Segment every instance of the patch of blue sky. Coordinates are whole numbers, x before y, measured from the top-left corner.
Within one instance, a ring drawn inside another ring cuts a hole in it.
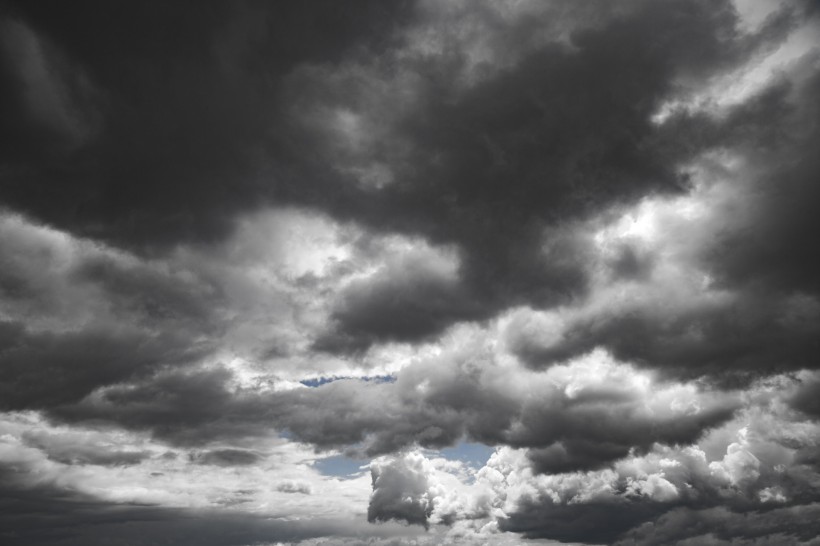
[[[323,376],[301,380],[300,383],[308,387],[314,388],[340,380],[351,379],[355,379],[368,382],[381,383],[390,383],[395,382],[396,377],[392,375],[380,375],[376,376],[364,376],[360,377],[350,376]]]
[[[439,450],[428,450],[428,456],[439,456],[449,460],[457,460],[462,462],[467,466],[477,470],[483,467],[494,452],[495,448],[479,443],[469,442],[461,442],[457,445]],[[314,463],[315,468],[323,475],[341,478],[349,478],[356,477],[367,471],[368,459],[359,459],[340,454],[318,459]]]
[[[494,452],[496,448],[479,443],[469,442],[461,442],[452,447],[444,448],[438,451],[439,456],[449,460],[458,460],[477,470],[483,467]]]
[[[315,468],[323,475],[344,478],[350,478],[358,476],[367,471],[365,467],[369,464],[369,460],[357,459],[340,454],[316,460],[314,463]]]

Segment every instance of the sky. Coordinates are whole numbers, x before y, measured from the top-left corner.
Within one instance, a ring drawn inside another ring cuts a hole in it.
[[[576,0],[40,1],[0,1],[0,543],[11,546],[538,545],[820,545],[820,3],[807,0]]]

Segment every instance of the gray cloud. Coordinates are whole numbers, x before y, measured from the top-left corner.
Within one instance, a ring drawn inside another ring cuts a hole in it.
[[[144,450],[124,449],[118,449],[108,446],[87,434],[79,437],[68,434],[50,434],[46,432],[31,431],[22,435],[26,445],[37,448],[45,452],[49,459],[65,464],[120,466],[134,465],[151,456],[150,452]]]
[[[545,348],[531,345],[528,339],[522,339],[517,349],[522,357],[537,367],[559,362],[599,346],[606,347],[619,358],[651,368],[661,368],[672,377],[693,378],[710,376],[729,385],[746,383],[766,374],[812,366],[817,330],[810,322],[812,303],[808,302],[807,316],[799,316],[799,301],[772,295],[746,292],[728,304],[686,310],[661,306],[633,309],[616,310],[611,316],[590,318],[571,324],[560,343]],[[788,316],[795,312],[798,325],[791,324]]]
[[[259,461],[262,457],[258,454],[252,451],[239,449],[219,449],[217,450],[212,450],[199,453],[191,453],[188,457],[195,463],[205,465],[230,466],[245,466],[253,464]]]
[[[305,483],[301,483],[296,481],[289,480],[281,482],[277,486],[277,490],[282,492],[291,493],[297,493],[309,495],[313,493],[312,492],[310,485]]]
[[[159,507],[110,504],[85,495],[45,486],[29,488],[20,488],[4,480],[0,495],[3,511],[0,517],[0,529],[5,543],[11,546],[37,544],[96,545],[115,541],[137,546],[155,544],[159,541],[170,540],[176,544],[217,546],[285,542],[298,542],[308,538],[326,536],[354,537],[369,536],[369,532],[362,523],[318,518],[307,521],[287,521],[233,511],[195,510]]]
[[[287,138],[287,133],[271,138],[269,127],[282,126],[277,100],[281,78],[301,62],[333,62],[355,45],[376,45],[388,38],[393,25],[407,17],[405,5],[363,1],[350,10],[327,2],[281,4],[274,9],[251,1],[233,6],[182,4],[175,6],[129,5],[116,9],[94,1],[76,5],[14,3],[6,10],[24,22],[34,35],[45,35],[95,82],[101,96],[94,105],[101,113],[104,129],[77,153],[51,155],[36,133],[4,151],[4,201],[45,221],[84,235],[133,246],[166,247],[184,240],[213,240],[228,234],[236,211],[256,207],[259,201],[274,198],[278,186],[294,177],[286,153],[276,141]],[[4,111],[14,112],[14,92],[26,85],[4,66]],[[21,134],[31,130],[32,121],[16,114],[14,125],[4,132],[4,142],[12,142]]]
[[[201,356],[200,351],[171,334],[154,336],[125,328],[97,328],[79,332],[51,333],[29,332],[22,324],[14,322],[0,322],[0,347],[2,402],[3,409],[46,409],[78,401],[98,387],[147,374],[161,366],[189,362]]]
[[[544,377],[523,369],[503,370],[469,346],[464,350],[406,368],[394,383],[378,383],[345,378],[313,388],[299,388],[275,393],[231,392],[232,374],[222,369],[163,372],[144,382],[107,389],[78,403],[52,412],[53,416],[70,421],[89,422],[105,421],[140,430],[148,429],[159,437],[183,445],[196,445],[215,440],[270,435],[272,426],[323,449],[353,447],[371,456],[389,453],[415,444],[432,448],[448,447],[464,436],[486,444],[533,448],[530,455],[540,473],[603,467],[635,450],[644,452],[657,442],[671,445],[692,443],[706,431],[728,420],[740,405],[735,396],[712,392],[684,391],[680,394],[696,409],[672,408],[660,386],[657,398],[634,386],[617,383],[635,381],[635,371],[613,363],[598,363],[599,356],[590,357],[591,365],[604,376],[590,381],[577,377],[585,371],[584,363]],[[206,409],[200,405],[203,399],[210,401]]]
[[[587,285],[583,243],[557,228],[559,223],[585,217],[613,204],[628,204],[649,193],[678,194],[687,187],[676,166],[701,150],[668,144],[669,134],[649,121],[653,112],[673,89],[676,76],[703,77],[735,64],[785,33],[789,20],[777,20],[755,37],[739,35],[731,7],[673,2],[661,5],[639,3],[627,17],[606,19],[590,29],[582,27],[570,36],[570,44],[551,43],[536,51],[525,51],[513,66],[493,73],[464,90],[448,77],[460,73],[469,52],[457,50],[448,56],[419,59],[434,66],[420,74],[418,97],[405,116],[394,121],[393,135],[409,149],[395,164],[394,181],[371,196],[343,193],[329,205],[334,214],[353,217],[375,228],[415,233],[437,242],[457,245],[463,252],[461,276],[469,297],[484,308],[476,316],[487,316],[499,309],[516,305],[553,306],[584,295]],[[391,338],[408,328],[396,323],[396,332],[386,332],[390,322],[380,322],[360,337]],[[342,95],[321,106],[358,112],[354,100]],[[339,313],[342,331],[362,329],[356,313]],[[440,313],[429,307],[427,325],[434,326]],[[463,306],[456,303],[451,321],[458,320]],[[498,32],[512,34],[520,29],[513,27]]]
[[[344,289],[331,313],[333,328],[317,340],[316,347],[329,352],[363,349],[380,340],[415,341],[433,337],[455,321],[472,319],[483,315],[481,304],[472,300],[460,282],[458,264],[446,263],[450,257],[421,253],[415,255],[408,253],[371,277],[353,283]]]
[[[421,7],[363,2],[351,20],[332,6],[280,7],[275,14],[256,4],[202,9],[192,18],[182,6],[158,13],[134,7],[120,13],[101,7],[92,11],[19,7],[22,17],[78,58],[107,94],[106,135],[86,152],[95,162],[74,157],[17,175],[6,198],[14,207],[78,233],[138,248],[168,247],[179,241],[214,240],[229,234],[234,214],[272,200],[310,205],[381,231],[417,234],[436,242],[457,245],[464,253],[461,275],[465,287],[421,284],[428,293],[415,304],[417,319],[365,322],[356,309],[386,310],[384,296],[353,297],[337,313],[340,340],[327,342],[328,347],[364,346],[375,340],[423,338],[460,319],[489,317],[495,310],[518,304],[553,305],[584,293],[586,277],[577,242],[555,230],[561,220],[589,215],[607,204],[632,202],[647,192],[677,193],[686,188],[674,165],[692,154],[665,144],[665,135],[650,122],[651,113],[674,88],[677,76],[701,79],[739,63],[783,34],[785,17],[775,21],[754,36],[740,35],[731,5],[693,2],[636,3],[620,15],[583,7],[567,9],[567,21],[578,26],[564,44],[558,39],[533,48],[537,26],[520,20],[506,28],[486,9],[477,22],[500,36],[518,57],[465,88],[456,79],[468,62],[470,43],[441,56],[403,54],[404,41],[388,38],[397,24],[424,23]],[[402,72],[416,74],[411,106],[394,115],[383,136],[386,146],[405,151],[360,159],[365,164],[385,164],[396,181],[375,192],[359,188],[346,170],[336,171],[305,156],[304,150],[338,145],[317,138],[335,111],[360,113],[354,98],[328,90],[329,81],[298,77],[300,63],[326,64],[330,74],[358,66],[363,94],[383,76],[379,62],[392,60]],[[126,19],[152,29],[152,44],[169,43],[169,47],[137,46],[146,41],[115,30]],[[57,176],[75,190],[46,201],[35,199]],[[86,19],[108,23],[95,25],[96,42],[72,32],[72,25]],[[100,39],[119,57],[115,64],[97,52]],[[304,126],[301,118],[318,108],[327,118]],[[170,94],[161,83],[163,70],[173,75]],[[296,28],[317,32],[310,40]],[[317,31],[328,20],[333,32]],[[342,51],[351,51],[350,61],[342,62]]]
[[[645,455],[631,454],[607,469],[594,472],[564,472],[539,480],[528,480],[526,468],[537,469],[539,462],[507,452],[490,461],[483,477],[507,500],[506,516],[498,522],[503,528],[536,537],[588,543],[649,544],[724,541],[735,539],[773,543],[806,540],[812,533],[809,522],[817,501],[817,494],[810,484],[817,480],[817,466],[812,460],[817,434],[816,424],[796,416],[786,407],[774,402],[771,391],[760,390],[757,399],[732,421],[704,435],[695,446],[663,448],[656,445]],[[786,400],[795,384],[780,384],[774,399]],[[746,532],[734,527],[756,518],[761,519]],[[733,437],[725,437],[729,431],[736,431]]]
[[[427,471],[424,467],[425,459],[417,455],[409,454],[384,463],[371,463],[373,490],[368,510],[368,522],[388,521],[392,519],[405,521],[410,524],[417,524],[428,528],[428,519],[433,510],[432,496],[429,491],[430,486],[427,476]]]
[[[815,540],[818,532],[817,523],[818,505],[815,503],[810,505],[781,508],[757,512],[737,513],[722,507],[699,510],[681,508],[664,515],[654,522],[641,525],[616,544],[682,544],[698,541],[713,544],[742,544],[746,545],[783,544],[812,544]]]
[[[674,377],[695,377],[706,375],[729,384],[741,384],[767,374],[816,365],[818,296],[814,256],[805,252],[816,218],[811,204],[817,202],[815,180],[820,170],[810,151],[817,143],[816,71],[799,81],[778,84],[749,102],[739,106],[718,129],[723,144],[734,143],[732,150],[747,162],[739,171],[721,174],[717,166],[709,175],[735,177],[713,214],[684,237],[672,233],[670,247],[679,243],[683,252],[695,254],[693,260],[709,280],[708,290],[725,290],[733,296],[722,304],[705,300],[704,305],[669,305],[661,299],[607,310],[607,314],[572,319],[557,343],[545,345],[535,337],[517,336],[514,342],[521,357],[536,367],[558,362],[599,346],[608,348],[619,358],[653,368],[661,368]],[[735,187],[743,181],[751,187],[742,189]]]
[[[810,1],[779,6],[698,0],[600,2],[287,2],[274,5],[253,1],[234,3],[6,2],[0,9],[0,407],[13,435],[0,437],[0,536],[18,544],[154,543],[239,544],[333,540],[502,541],[510,536],[600,543],[799,543],[814,540],[818,462],[817,364],[820,315],[820,261],[812,250],[818,226],[818,13]],[[356,477],[340,503],[358,506],[357,522],[266,518],[277,498],[328,515],[330,475],[315,479],[311,455],[333,450],[373,458],[370,506]],[[162,467],[139,485],[127,482],[149,466],[176,465],[191,476],[259,473],[271,482],[257,491],[218,483],[204,510],[150,485],[168,479]],[[444,448],[464,441],[498,447],[486,467],[477,472],[407,450]],[[117,474],[125,484],[97,497],[82,496],[57,478],[62,468],[72,478]],[[121,502],[136,486],[156,507]],[[279,458],[288,450],[306,450],[285,472]],[[355,378],[390,375],[395,382],[363,381]]]
[[[820,378],[815,376],[804,379],[800,387],[791,400],[791,404],[796,408],[815,418],[820,418],[820,395]]]

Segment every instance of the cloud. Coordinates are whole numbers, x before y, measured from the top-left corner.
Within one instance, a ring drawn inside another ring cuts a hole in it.
[[[101,128],[100,113],[97,106],[101,99],[100,94],[83,70],[65,56],[61,50],[22,21],[14,18],[0,20],[3,36],[0,46],[0,70],[4,84],[8,86],[3,98],[3,113],[8,122],[2,134],[4,145],[4,158],[8,160],[19,154],[31,159],[44,152],[45,157],[61,156],[75,151],[97,135]]]
[[[231,4],[8,3],[0,13],[0,333],[0,490],[3,537],[24,544],[174,541],[209,544],[344,543],[640,543],[796,543],[812,541],[820,467],[817,359],[820,294],[813,236],[817,227],[818,19],[810,4],[687,0],[622,2],[453,1],[261,3],[252,0]],[[465,442],[494,452],[480,470],[456,459]],[[343,458],[371,471],[338,476],[325,465]]]
[[[160,540],[173,540],[175,544],[221,546],[248,544],[295,542],[318,536],[362,537],[369,534],[367,529],[348,520],[316,519],[309,521],[290,521],[237,512],[173,509],[143,506],[114,506],[79,495],[69,495],[46,487],[27,491],[5,490],[2,497],[3,504],[13,509],[4,510],[2,520],[5,528],[14,527],[15,534],[5,536],[9,545],[61,543],[69,545],[95,544],[110,540],[119,540],[139,546],[153,544]],[[28,511],[48,512],[52,514],[54,525],[44,526],[27,518]]]
[[[407,523],[428,526],[428,519],[433,509],[432,496],[428,490],[430,486],[427,475],[429,471],[424,468],[426,460],[422,455],[411,453],[389,462],[371,462],[371,471],[373,486],[373,492],[368,510],[368,521],[375,522],[393,519],[406,521]]]
[[[47,35],[57,51],[68,52],[76,65],[93,81],[103,97],[89,99],[102,118],[103,131],[79,153],[40,160],[35,169],[22,154],[5,157],[15,183],[4,184],[4,202],[69,231],[132,247],[172,247],[179,241],[212,241],[229,234],[235,212],[255,208],[260,201],[271,202],[279,186],[294,177],[286,152],[277,141],[287,140],[287,132],[270,135],[269,126],[284,126],[277,103],[282,78],[299,62],[332,62],[355,45],[378,44],[405,15],[403,6],[364,1],[357,3],[355,13],[329,3],[304,6],[294,2],[271,9],[249,2],[231,7],[214,4],[194,11],[188,4],[158,9],[131,4],[116,10],[95,1],[68,9],[58,4],[34,7],[21,2],[10,7],[25,37]],[[42,80],[43,94],[59,99],[51,79]],[[17,77],[10,77],[11,90],[26,84]],[[38,141],[30,142],[31,153],[37,154]],[[22,127],[9,140],[30,126],[21,120]]]
[[[746,513],[736,513],[721,507],[699,510],[681,508],[660,517],[656,522],[645,524],[629,534],[620,544],[644,543],[687,544],[707,542],[711,544],[741,544],[756,545],[786,543],[799,544],[811,544],[817,533],[815,521],[818,508],[817,504]]]
[[[251,465],[259,461],[261,457],[252,451],[236,449],[222,449],[218,450],[213,450],[200,453],[191,453],[190,458],[198,464],[224,466],[234,466],[238,467]]]
[[[211,350],[211,345],[200,337],[216,328],[217,322],[204,302],[219,300],[207,282],[181,271],[167,271],[157,264],[142,262],[127,254],[32,222],[20,216],[4,213],[0,218],[3,227],[0,248],[0,261],[3,265],[0,283],[0,297],[6,311],[0,319],[0,359],[3,363],[3,405],[4,409],[51,408],[81,399],[98,387],[150,374],[164,366],[182,365],[196,362]]]
[[[387,260],[382,269],[360,280],[355,280],[345,287],[331,310],[331,319],[336,327],[316,341],[316,347],[331,352],[350,349],[364,349],[377,341],[417,341],[434,336],[457,320],[468,320],[480,315],[480,306],[470,300],[461,285],[458,260],[449,253],[419,245],[419,250],[403,251],[400,257]]]
[[[676,543],[671,536],[651,535],[654,529],[663,529],[661,522],[687,518],[686,528],[677,539],[716,536],[718,540],[730,537],[764,537],[775,542],[794,532],[791,525],[803,526],[817,499],[805,486],[816,479],[817,469],[799,455],[816,443],[816,423],[796,417],[784,402],[795,384],[783,381],[776,385],[757,385],[748,406],[732,420],[708,432],[694,445],[664,446],[656,445],[643,456],[633,452],[607,469],[589,472],[565,472],[536,476],[537,464],[525,452],[502,448],[479,473],[479,479],[491,485],[496,492],[495,503],[504,512],[499,522],[502,529],[524,533],[529,536],[588,543],[656,543]],[[760,534],[729,532],[718,517],[710,518],[707,514],[719,513],[729,521],[743,521],[757,513],[770,513],[780,509],[791,523],[761,526]]]
[[[103,329],[61,334],[28,332],[20,323],[0,323],[2,341],[1,352],[4,409],[44,409],[78,401],[99,386],[118,382],[165,365],[189,361],[199,355],[186,344],[170,336],[149,336],[125,329]]]
[[[151,452],[143,449],[133,448],[120,449],[119,445],[111,443],[105,435],[87,431],[75,434],[65,431],[55,432],[44,430],[31,430],[24,432],[21,436],[26,445],[43,451],[50,460],[69,465],[89,465],[124,466],[140,464],[143,460],[151,456]]]
[[[308,483],[300,482],[291,480],[283,481],[277,485],[277,490],[282,492],[291,493],[299,493],[309,495],[312,493],[312,489]]]
[[[789,68],[789,84],[772,88],[731,111],[722,129],[724,146],[732,142],[732,148],[704,153],[687,165],[693,189],[682,197],[647,197],[637,206],[617,210],[615,221],[588,226],[598,250],[598,271],[613,271],[609,276],[599,273],[586,301],[528,321],[528,330],[510,330],[509,340],[520,356],[534,366],[547,366],[599,346],[607,347],[616,357],[660,370],[674,377],[712,376],[712,380],[740,383],[783,370],[809,367],[815,347],[818,294],[812,278],[813,258],[803,253],[814,216],[804,204],[814,202],[813,163],[807,149],[817,138],[813,125],[805,120],[814,118],[813,90],[817,84],[812,77],[803,78],[801,69],[816,62],[810,52]],[[756,148],[774,138],[773,133],[795,135],[786,145],[766,145],[766,158]],[[624,266],[635,271],[624,277]]]
[[[53,425],[33,412],[5,413],[0,418],[0,461],[3,503],[15,498],[28,499],[15,508],[14,517],[37,518],[37,505],[74,518],[75,534],[84,535],[80,528],[93,521],[95,515],[109,514],[112,520],[127,522],[147,516],[149,521],[167,514],[170,520],[185,516],[195,520],[221,514],[229,519],[335,518],[355,522],[352,526],[367,534],[366,512],[369,481],[367,477],[342,481],[322,475],[311,467],[317,456],[308,446],[276,439],[254,443],[254,449],[247,449],[247,443],[214,443],[200,450],[180,449],[143,434],[107,427]],[[100,506],[92,513],[83,511],[84,506]],[[114,529],[106,532],[111,536],[124,536]],[[3,515],[12,518],[12,511]]]
[[[817,393],[820,392],[820,379],[814,374],[805,374],[802,379],[800,388],[797,391],[791,401],[792,405],[796,408],[815,418],[820,417],[820,404],[818,401]]]
[[[148,430],[162,439],[182,445],[250,437],[267,437],[278,429],[322,449],[350,449],[373,457],[416,445],[435,449],[455,444],[463,436],[486,444],[533,448],[530,454],[541,472],[602,468],[634,451],[647,451],[656,441],[670,445],[691,443],[707,430],[727,421],[740,406],[737,394],[703,391],[691,384],[656,385],[651,377],[598,352],[543,373],[501,363],[504,355],[495,355],[477,339],[485,334],[479,330],[456,337],[449,352],[405,367],[395,382],[372,382],[354,379],[341,379],[312,388],[258,389],[237,386],[232,373],[224,367],[194,367],[181,371],[163,371],[143,381],[100,389],[78,403],[52,412],[53,416],[72,422],[108,422],[137,430]],[[203,399],[210,400],[206,409],[198,402]]]
[[[416,53],[433,66],[408,84],[416,94],[403,117],[387,116],[400,151],[393,161],[392,179],[401,180],[372,193],[378,207],[364,207],[371,195],[355,196],[355,202],[337,201],[332,205],[338,214],[350,213],[376,228],[415,232],[437,242],[457,245],[463,251],[461,273],[469,293],[482,301],[488,314],[500,307],[526,303],[548,307],[582,295],[587,287],[583,244],[555,226],[560,222],[584,217],[608,205],[628,203],[645,193],[677,194],[686,187],[674,164],[691,156],[668,156],[662,132],[648,118],[660,99],[673,88],[679,70],[704,77],[719,67],[740,61],[755,48],[753,39],[735,34],[732,9],[704,9],[700,4],[672,5],[662,9],[644,3],[624,17],[601,15],[588,29],[582,22],[567,44],[556,40],[531,51],[525,43],[531,29],[518,34],[515,19],[508,27],[481,20],[485,12],[470,16],[515,44],[511,50],[524,50],[514,62],[464,87],[455,76],[469,61],[463,34],[453,36],[453,50],[439,56]],[[372,100],[357,106],[354,96],[325,97],[317,108],[346,112],[367,123]],[[691,55],[675,41],[688,35],[687,27],[698,33],[702,55]],[[366,95],[373,92],[359,66],[341,66],[338,71],[355,73],[354,88]],[[319,73],[312,78],[332,81],[339,76]],[[650,52],[638,45],[646,40],[657,44]],[[380,86],[384,80],[376,63],[374,77]],[[735,39],[719,42],[716,36],[723,32]],[[663,34],[667,24],[676,32]]]
[[[57,46],[71,51],[106,92],[106,132],[89,153],[98,159],[92,165],[72,157],[57,175],[50,164],[22,175],[7,200],[15,207],[74,232],[135,248],[168,248],[179,242],[220,240],[230,234],[236,216],[273,201],[317,207],[340,219],[354,219],[376,230],[424,237],[437,244],[455,245],[462,253],[461,286],[424,284],[428,298],[453,308],[452,313],[422,306],[418,313],[430,319],[369,327],[355,320],[358,301],[384,302],[383,296],[356,297],[338,312],[349,346],[440,331],[455,320],[489,316],[497,309],[520,304],[553,305],[584,293],[587,278],[578,242],[556,227],[560,221],[586,216],[611,203],[629,203],[646,192],[679,193],[683,187],[674,165],[685,157],[668,156],[649,115],[682,75],[697,80],[743,61],[773,34],[767,27],[756,35],[741,34],[729,3],[716,8],[694,3],[673,2],[662,9],[640,1],[620,12],[587,6],[518,10],[488,6],[470,15],[471,26],[443,8],[397,4],[389,9],[366,1],[351,20],[332,7],[280,8],[275,15],[260,6],[212,7],[191,17],[182,6],[157,13],[134,7],[115,13],[103,8],[91,14],[19,7],[21,18],[51,34]],[[110,21],[94,27],[94,34],[120,61],[113,63],[69,29],[83,19]],[[33,199],[53,175],[70,180],[74,191],[62,196],[60,208]],[[425,33],[435,16],[449,19],[454,49],[438,52]],[[166,47],[138,47],[134,36],[109,30],[126,19],[152,29],[153,44],[168,43]],[[378,175],[402,182],[387,183],[377,192],[348,183],[348,179]],[[530,17],[568,22],[576,31],[569,33],[553,22],[540,33]],[[464,87],[458,77],[466,67],[481,74]],[[373,104],[388,113],[384,123],[371,120]],[[405,87],[407,100],[396,110],[394,89]],[[500,43],[509,51],[509,59],[494,58]],[[163,71],[174,74],[169,87],[161,83]],[[326,20],[333,20],[332,32],[317,31]],[[124,62],[142,69],[120,74]],[[372,127],[381,136],[377,143],[367,139]],[[489,44],[481,44],[480,29],[486,28]],[[174,41],[169,38],[169,23],[175,22]],[[385,62],[397,68],[385,74]],[[328,160],[317,164],[315,154]]]

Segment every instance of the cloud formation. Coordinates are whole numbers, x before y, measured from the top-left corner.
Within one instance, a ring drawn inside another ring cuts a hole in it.
[[[11,544],[147,544],[162,540],[183,544],[555,544],[811,544],[818,532],[820,267],[816,252],[820,127],[820,14],[812,2],[664,0],[595,1],[376,1],[111,3],[7,2],[0,6],[0,493],[0,537]],[[482,445],[481,461],[467,454]]]

